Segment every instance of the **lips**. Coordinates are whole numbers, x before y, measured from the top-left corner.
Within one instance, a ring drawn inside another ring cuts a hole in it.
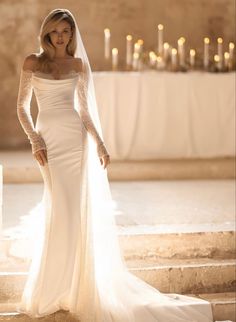
[[[64,42],[57,42],[57,44],[60,44],[58,45],[63,44],[64,44]]]

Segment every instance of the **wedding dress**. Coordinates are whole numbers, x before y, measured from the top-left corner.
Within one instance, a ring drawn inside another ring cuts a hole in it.
[[[44,181],[44,189],[41,214],[43,220],[38,228],[31,265],[20,303],[17,310],[33,317],[45,316],[61,309],[68,310],[83,322],[213,322],[211,303],[202,299],[173,293],[169,294],[162,293],[128,271],[121,253],[116,232],[108,223],[114,220],[111,210],[111,199],[104,200],[99,183],[99,176],[107,177],[107,173],[102,167],[98,157],[107,154],[102,138],[96,130],[88,111],[85,85],[83,72],[72,71],[58,79],[49,74],[34,72],[22,68],[21,73],[17,107],[18,117],[31,143],[34,152],[43,148],[47,150],[48,162],[43,166],[39,165]],[[33,91],[36,97],[39,113],[34,127],[30,112],[30,102]],[[98,154],[96,159],[89,159],[88,146],[95,143],[93,152]],[[95,173],[96,169],[101,168],[100,173]],[[77,109],[74,103],[77,96]],[[98,164],[91,164],[91,160]]]

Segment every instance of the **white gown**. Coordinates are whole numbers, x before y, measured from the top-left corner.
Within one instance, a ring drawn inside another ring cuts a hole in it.
[[[42,317],[61,309],[68,310],[83,322],[213,322],[211,305],[208,301],[178,294],[163,294],[126,270],[115,272],[106,271],[106,262],[102,263],[105,274],[96,273],[95,258],[99,259],[101,253],[104,257],[105,248],[100,250],[100,254],[94,249],[92,224],[89,214],[90,200],[87,183],[87,148],[89,137],[84,121],[74,107],[74,97],[80,76],[80,73],[71,73],[60,79],[54,79],[53,77],[22,70],[20,90],[18,97],[18,113],[20,121],[26,133],[32,138],[32,120],[29,113],[29,105],[33,89],[35,94],[39,111],[35,127],[38,136],[35,140],[35,150],[39,149],[40,144],[46,144],[48,161],[44,167],[39,165],[44,181],[44,192],[42,200],[43,210],[43,224],[39,229],[31,265],[20,303],[17,308],[18,312],[24,313],[33,317]]]

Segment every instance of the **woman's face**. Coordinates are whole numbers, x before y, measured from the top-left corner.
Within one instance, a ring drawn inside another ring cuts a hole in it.
[[[70,24],[67,21],[63,20],[57,24],[55,28],[54,27],[50,33],[49,31],[49,36],[52,43],[54,47],[59,48],[66,47],[69,42],[72,35],[72,32]]]

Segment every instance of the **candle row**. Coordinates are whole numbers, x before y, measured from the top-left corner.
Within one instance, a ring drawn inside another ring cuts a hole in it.
[[[133,39],[132,35],[126,35],[126,70],[139,70],[143,68],[144,62],[152,68],[163,69],[179,70],[185,70],[189,68],[195,68],[196,64],[196,50],[192,48],[189,52],[189,55],[186,59],[186,40],[184,37],[180,37],[177,42],[177,48],[172,47],[168,42],[164,42],[163,32],[164,28],[162,24],[158,24],[158,32],[157,47],[156,52],[151,50],[148,54],[144,52],[144,40],[138,39],[133,45]],[[233,69],[234,53],[234,42],[229,43],[228,51],[223,53],[223,38],[217,38],[217,54],[214,55],[213,66],[217,71],[231,70]],[[112,55],[112,70],[117,70],[119,61],[118,56],[118,48],[114,48],[110,49],[111,35],[110,31],[107,27],[104,31],[105,41],[104,53],[106,61],[110,61],[110,51]],[[203,62],[202,64],[205,70],[209,70],[211,62],[209,51],[210,47],[210,39],[206,36],[204,39]],[[145,57],[149,56],[149,59],[145,61]]]

